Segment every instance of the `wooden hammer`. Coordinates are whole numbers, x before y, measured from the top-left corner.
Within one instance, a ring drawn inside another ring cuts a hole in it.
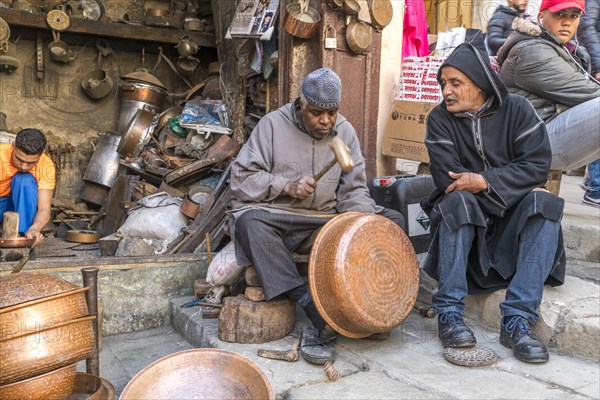
[[[298,361],[299,358],[298,349],[301,343],[301,336],[299,335],[296,339],[293,345],[291,350],[284,351],[261,349],[258,350],[258,356],[260,357],[277,360],[281,360],[285,361],[292,362]]]
[[[330,147],[335,155],[334,159],[325,166],[320,172],[313,176],[315,182],[322,178],[337,162],[340,166],[343,173],[347,173],[351,171],[355,166],[352,156],[348,147],[338,136],[334,136],[330,143]]]

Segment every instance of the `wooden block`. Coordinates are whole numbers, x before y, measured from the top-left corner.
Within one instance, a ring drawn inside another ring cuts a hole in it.
[[[250,266],[245,269],[245,277],[244,275],[245,281],[247,286],[258,287],[258,286],[262,286],[254,266]]]
[[[197,297],[202,297],[206,295],[212,287],[206,280],[207,279],[196,279],[194,283],[194,291]]]
[[[14,239],[18,238],[19,214],[16,212],[12,212],[8,211],[3,213],[4,217],[2,235],[2,239]]]
[[[245,298],[251,301],[258,302],[262,302],[266,300],[263,288],[261,287],[256,287],[250,286],[248,287],[247,287],[244,294]]]
[[[219,317],[219,340],[236,343],[262,343],[283,338],[292,331],[295,321],[295,303],[288,299],[265,302],[253,302],[248,300],[242,295],[225,298]]]

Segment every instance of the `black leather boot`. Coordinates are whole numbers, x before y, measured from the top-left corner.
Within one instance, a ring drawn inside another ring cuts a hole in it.
[[[461,313],[449,311],[451,312],[444,312],[438,316],[438,331],[439,337],[444,347],[471,347],[476,345],[476,339],[471,329],[465,325]]]
[[[541,363],[549,361],[549,354],[546,347],[533,332],[527,319],[520,316],[503,317],[500,335],[500,343],[508,348],[512,348],[514,356],[520,361],[532,363]]]

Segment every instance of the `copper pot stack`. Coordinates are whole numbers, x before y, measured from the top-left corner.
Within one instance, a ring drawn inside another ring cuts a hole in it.
[[[83,288],[51,275],[39,273],[15,273],[0,278],[0,372],[0,399],[56,399],[67,398],[76,392],[83,377],[76,375],[76,362],[93,357],[96,351],[96,340],[93,327],[96,317],[89,312],[86,297],[87,287]],[[105,399],[114,399],[114,388],[110,397],[108,388],[113,386],[107,382]]]

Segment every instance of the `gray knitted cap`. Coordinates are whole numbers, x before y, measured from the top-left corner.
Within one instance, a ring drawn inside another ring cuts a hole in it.
[[[313,105],[321,109],[333,109],[338,108],[341,100],[342,85],[339,76],[332,70],[328,68],[321,68],[312,72],[306,76],[302,84],[301,90],[302,94],[307,101]]]

